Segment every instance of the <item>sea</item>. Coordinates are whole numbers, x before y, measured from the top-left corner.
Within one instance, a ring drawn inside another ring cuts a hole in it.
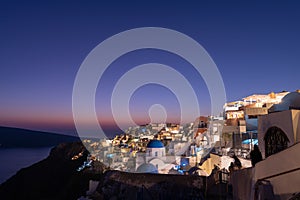
[[[42,160],[48,156],[52,147],[45,147],[41,148],[0,148],[0,184],[4,182],[12,176],[16,174],[18,170],[22,169],[23,168],[31,166],[33,164]]]

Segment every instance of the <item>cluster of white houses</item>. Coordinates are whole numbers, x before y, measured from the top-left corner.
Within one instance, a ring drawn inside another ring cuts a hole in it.
[[[258,127],[258,118],[269,113],[269,109],[274,105],[278,104],[282,101],[285,96],[289,94],[289,92],[284,91],[277,93],[272,92],[269,94],[254,94],[250,96],[244,98],[240,101],[231,102],[224,105],[224,115],[225,119],[222,134],[232,134],[232,142],[231,147],[238,149],[242,148],[242,141],[246,139],[257,139]]]
[[[173,125],[169,127],[163,124],[151,125],[151,131],[156,130],[156,136],[133,137],[131,147],[114,148],[106,141],[102,141],[102,152],[97,151],[100,161],[105,163],[109,160],[109,164],[117,169],[131,172],[146,173],[176,173],[180,171],[187,171],[192,168],[196,168],[199,175],[209,176],[215,166],[228,169],[233,159],[228,153],[233,153],[239,157],[243,169],[234,173],[231,178],[235,195],[239,199],[257,199],[259,195],[266,195],[259,198],[265,199],[269,193],[263,191],[265,185],[272,186],[272,199],[288,199],[300,190],[300,90],[293,92],[282,92],[263,95],[255,94],[244,98],[240,101],[231,102],[224,105],[223,117],[200,117],[186,127]],[[254,143],[258,145],[264,160],[252,167],[248,156]],[[142,151],[133,148],[137,142],[147,139]],[[148,126],[140,128],[145,135],[148,130]],[[207,157],[205,152],[210,153],[213,148],[214,153]],[[250,180],[241,184],[238,180]],[[130,129],[132,134],[136,130]],[[205,161],[201,160],[206,155]]]
[[[252,107],[253,103],[245,106],[243,118],[238,118],[245,121],[247,132],[247,125],[252,125],[255,118],[257,126],[257,133],[258,145],[264,160],[256,164],[255,167],[249,168],[235,172],[232,177],[234,196],[238,199],[290,199],[299,197],[300,191],[300,148],[300,90],[293,92],[272,93],[256,101],[255,104],[263,102],[261,105]],[[249,112],[248,107],[257,109],[257,112]],[[249,99],[253,101],[253,96],[250,98],[246,98],[246,105]],[[243,180],[242,184],[239,180]],[[254,113],[254,116],[249,114]]]
[[[252,95],[245,98],[241,101],[227,103],[224,107],[224,119],[216,117],[212,118],[198,117],[194,123],[194,140],[190,147],[200,146],[195,142],[200,137],[200,145],[204,141],[207,145],[211,142],[216,144],[217,139],[221,140],[220,145],[220,149],[227,150],[233,149],[238,151],[233,152],[239,155],[244,169],[233,172],[231,179],[233,187],[235,199],[290,199],[300,195],[300,94],[300,90],[293,92],[286,92],[272,93],[264,95]],[[193,153],[188,156],[189,160],[188,164],[192,167],[194,165],[199,168],[199,174],[207,176],[211,173],[212,169],[216,166],[227,169],[233,160],[228,155],[218,156],[212,153],[204,163],[199,164],[199,158],[195,161]],[[252,167],[249,160],[244,159],[241,153],[243,149],[243,142],[250,138],[250,144],[248,144],[247,155],[250,151],[254,140],[262,153],[263,160]],[[226,145],[226,134],[231,134],[231,139]],[[153,161],[154,167],[159,165]],[[152,150],[148,152],[156,152]],[[240,183],[243,179],[243,184]]]

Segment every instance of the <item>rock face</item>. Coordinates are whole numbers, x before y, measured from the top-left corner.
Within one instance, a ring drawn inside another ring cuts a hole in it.
[[[88,187],[88,180],[82,174],[77,172],[76,169],[86,160],[87,152],[81,142],[77,142],[73,143],[67,143],[61,144],[51,150],[50,155],[45,159],[29,167],[22,169],[15,175],[2,184],[0,186],[0,199],[73,199],[85,192]],[[76,160],[72,160],[73,156],[78,154],[82,151],[82,156]]]
[[[205,181],[205,177],[193,176],[172,175],[156,174],[144,174],[138,173],[138,174],[122,172],[118,171],[107,171],[104,175],[102,180],[98,186],[97,191],[99,198],[95,199],[204,199],[204,194],[203,196]]]

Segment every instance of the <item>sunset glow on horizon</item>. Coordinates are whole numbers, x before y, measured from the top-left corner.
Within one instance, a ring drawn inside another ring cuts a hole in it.
[[[243,4],[238,2],[181,4],[161,2],[156,5],[149,2],[123,2],[118,5],[107,2],[92,2],[83,6],[79,3],[54,2],[50,3],[32,2],[16,4],[2,1],[0,8],[1,37],[0,42],[0,92],[0,125],[69,134],[76,134],[72,110],[72,95],[75,79],[81,65],[92,50],[99,44],[111,36],[127,30],[142,27],[162,27],[178,31],[192,38],[204,47],[215,63],[222,77],[226,91],[227,101],[233,101],[252,94],[266,94],[283,90],[294,91],[299,88],[300,59],[298,59],[300,52],[299,27],[300,9],[298,3],[288,4],[272,1],[255,3],[248,2]],[[199,105],[200,114],[206,116],[211,114],[212,100],[207,86],[203,78],[188,61],[171,52],[149,48],[130,52],[117,58],[106,70],[100,80],[95,95],[95,110],[100,125],[110,134],[121,132],[113,118],[111,97],[115,86],[125,73],[138,66],[147,63],[159,63],[170,67],[187,79],[195,92]],[[133,121],[137,124],[144,124],[164,118],[164,111],[157,107],[151,119],[149,109],[154,105],[160,105],[165,109],[167,122],[180,123],[181,113],[180,102],[170,88],[154,83],[137,88],[131,97],[128,106]],[[88,117],[83,116],[83,125],[89,128],[90,122]],[[190,117],[186,122],[193,122],[196,116],[192,112]],[[123,117],[120,121],[125,127],[129,119]],[[177,82],[166,74],[165,79]],[[182,95],[186,95],[185,90],[180,87]],[[192,103],[187,109],[194,110]],[[100,56],[99,59],[106,59]]]

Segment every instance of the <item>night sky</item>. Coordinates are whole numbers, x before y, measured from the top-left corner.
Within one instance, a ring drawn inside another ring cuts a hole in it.
[[[1,1],[0,8],[0,125],[50,131],[71,134],[75,132],[72,114],[72,90],[77,71],[85,58],[100,42],[115,34],[129,29],[141,27],[162,27],[172,29],[184,33],[199,42],[210,55],[216,64],[222,76],[226,91],[227,101],[237,100],[248,95],[259,93],[279,92],[283,90],[292,91],[299,89],[300,59],[300,4],[296,1],[242,1],[185,1],[181,3],[152,1],[138,1],[124,2],[110,1],[105,3],[98,1],[71,1],[63,3],[59,1],[39,2],[26,1],[22,2],[10,1]],[[108,69],[99,83],[96,96],[96,108],[100,123],[108,132],[115,129],[110,107],[110,95],[115,84],[122,74],[137,65],[152,62],[162,63],[180,71],[192,84],[198,98],[202,115],[210,115],[210,99],[207,87],[201,76],[197,75],[190,64],[172,53],[150,49],[131,52],[118,58]],[[167,88],[153,84],[149,84],[140,88],[135,92],[130,101],[130,110],[133,119],[140,124],[149,122],[148,108],[155,104],[160,104],[164,106],[168,115],[167,120],[176,122],[180,114],[179,104],[173,93]]]

